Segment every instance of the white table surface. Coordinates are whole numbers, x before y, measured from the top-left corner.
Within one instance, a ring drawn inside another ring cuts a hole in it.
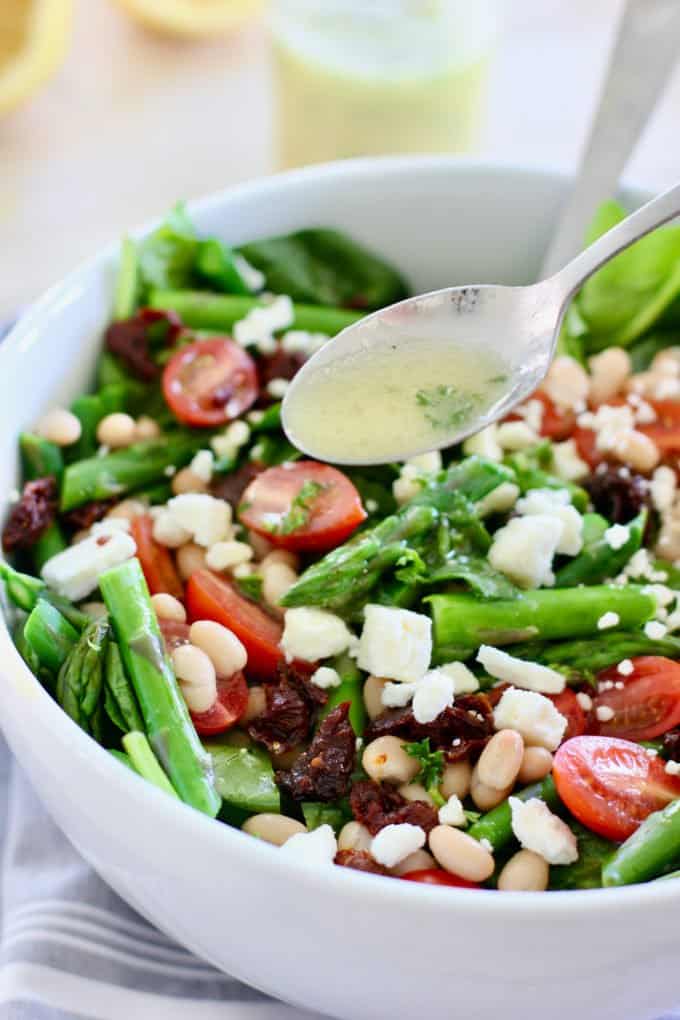
[[[105,0],[79,0],[73,44],[65,66],[36,100],[0,121],[0,319],[5,318],[76,264],[130,226],[167,209],[173,202],[271,171],[268,59],[264,32],[254,25],[228,41],[187,45],[152,36],[131,25]],[[620,0],[506,0],[505,28],[491,83],[488,113],[479,155],[538,165],[575,166],[596,96],[620,7]],[[680,103],[680,74],[676,74],[629,167],[628,179],[659,189],[680,177],[680,140],[676,112]]]

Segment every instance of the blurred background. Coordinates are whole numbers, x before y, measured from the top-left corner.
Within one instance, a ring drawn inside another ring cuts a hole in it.
[[[490,159],[573,168],[577,162],[617,24],[620,0],[273,0],[266,10],[255,0],[0,0],[0,321],[12,315],[75,264],[130,227],[163,212],[179,198],[189,198],[285,167],[364,152],[459,151]],[[654,190],[676,181],[680,164],[680,77],[676,73],[639,146],[626,177]]]

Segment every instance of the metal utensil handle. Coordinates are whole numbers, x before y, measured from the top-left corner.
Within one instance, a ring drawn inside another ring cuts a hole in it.
[[[552,278],[551,282],[557,285],[565,301],[579,288],[586,279],[612,257],[642,237],[680,214],[680,183],[648,202],[599,238]]]
[[[582,249],[585,231],[601,201],[613,195],[616,191],[621,173],[668,78],[677,58],[680,47],[680,3],[676,0],[627,0],[606,75],[602,97],[591,128],[576,184],[561,213],[559,226],[543,262],[541,278],[552,275]]]

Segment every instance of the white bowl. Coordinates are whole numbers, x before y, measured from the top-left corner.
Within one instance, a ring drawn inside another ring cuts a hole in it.
[[[0,627],[1,723],[11,747],[55,820],[103,878],[142,913],[198,954],[241,979],[293,1003],[350,1020],[452,1016],[489,1020],[505,1015],[524,1020],[645,1020],[680,1001],[676,937],[680,907],[680,882],[657,883],[616,890],[542,894],[437,889],[360,874],[339,867],[317,872],[280,858],[277,850],[190,810],[133,776],[80,730],[47,695],[20,660],[4,627]],[[566,184],[559,176],[534,170],[470,164],[446,157],[347,162],[263,180],[198,203],[190,209],[200,229],[236,242],[318,223],[337,226],[384,254],[404,271],[416,291],[462,282],[532,282]],[[53,402],[71,398],[87,386],[111,300],[116,251],[112,248],[77,271],[35,305],[0,348],[0,494],[16,485],[16,435]]]

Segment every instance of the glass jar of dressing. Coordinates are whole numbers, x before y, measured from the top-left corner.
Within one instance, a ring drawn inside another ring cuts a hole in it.
[[[275,117],[279,166],[292,167],[344,157],[398,153],[467,151],[475,142],[496,28],[496,0],[274,0],[272,18],[274,49]]]

